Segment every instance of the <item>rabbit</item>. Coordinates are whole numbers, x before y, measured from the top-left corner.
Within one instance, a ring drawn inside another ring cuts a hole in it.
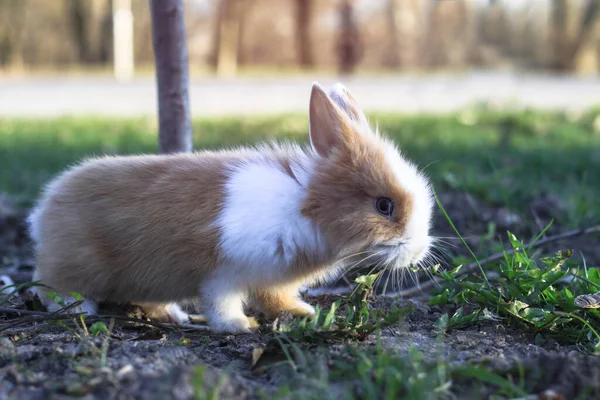
[[[351,262],[368,261],[394,270],[421,263],[427,256],[433,239],[429,235],[433,203],[430,180],[399,152],[396,146],[371,126],[352,94],[339,82],[327,93],[316,81],[312,86],[309,104],[309,142],[305,145],[272,142],[248,148],[161,155],[109,156],[88,159],[66,170],[46,186],[28,220],[37,263],[34,279],[46,286],[34,288],[48,310],[59,308],[44,294],[51,289],[71,302],[70,291],[84,295],[83,312],[94,315],[99,301],[139,304],[156,321],[189,322],[189,317],[177,303],[198,298],[211,331],[243,334],[251,330],[251,321],[243,311],[246,304],[273,318],[285,310],[296,316],[313,316],[315,308],[299,298],[300,288],[322,283],[339,275]]]

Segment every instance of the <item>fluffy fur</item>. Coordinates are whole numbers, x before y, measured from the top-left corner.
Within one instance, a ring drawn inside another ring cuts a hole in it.
[[[248,303],[272,317],[284,309],[295,315],[311,315],[315,309],[298,298],[299,287],[329,278],[350,262],[365,260],[397,268],[421,261],[431,244],[428,234],[433,202],[428,182],[413,165],[403,158],[392,143],[371,129],[367,119],[350,93],[341,85],[335,85],[328,96],[318,84],[313,84],[309,112],[311,148],[302,148],[296,145],[273,145],[250,149],[170,155],[152,155],[90,159],[64,172],[46,187],[36,208],[30,216],[31,234],[36,244],[37,269],[35,278],[64,296],[73,290],[85,296],[84,312],[95,313],[97,301],[132,302],[139,304],[155,319],[181,322],[189,318],[175,303],[199,297],[210,326],[216,331],[246,332],[251,325],[243,310],[243,304]],[[378,197],[386,197],[394,201],[396,211],[390,216],[382,216],[374,207]],[[38,288],[37,293],[50,309],[53,303]]]

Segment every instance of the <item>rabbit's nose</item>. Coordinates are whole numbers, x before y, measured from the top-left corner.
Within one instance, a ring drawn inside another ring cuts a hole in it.
[[[423,246],[419,248],[413,253],[413,255],[411,259],[411,263],[415,263],[421,260],[424,256],[426,249],[426,248],[427,247]]]

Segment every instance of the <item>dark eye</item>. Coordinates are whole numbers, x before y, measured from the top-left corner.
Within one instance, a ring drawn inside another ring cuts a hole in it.
[[[388,198],[382,197],[383,198],[378,198],[376,201],[376,208],[379,213],[385,216],[391,216],[394,210],[394,202]]]

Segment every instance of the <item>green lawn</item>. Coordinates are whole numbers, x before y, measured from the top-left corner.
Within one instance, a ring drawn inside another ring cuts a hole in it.
[[[330,306],[311,322],[295,320],[282,332],[273,332],[264,348],[265,368],[290,368],[284,373],[292,379],[279,386],[274,398],[355,398],[373,399],[402,397],[413,399],[454,398],[452,393],[475,392],[474,398],[481,398],[483,387],[506,398],[523,398],[548,386],[541,379],[555,379],[543,363],[528,369],[501,371],[488,367],[485,361],[431,360],[430,346],[434,339],[454,349],[464,345],[452,331],[500,320],[506,327],[517,327],[535,336],[536,344],[550,339],[578,347],[584,353],[600,354],[600,311],[576,308],[574,297],[600,290],[600,273],[578,264],[572,268],[564,262],[570,251],[538,262],[514,236],[508,236],[515,253],[474,273],[460,275],[458,269],[432,271],[445,281],[428,304],[444,310],[435,324],[435,329],[409,338],[436,336],[408,351],[396,348],[406,337],[384,329],[398,323],[408,311],[391,307],[375,307],[365,301],[376,277],[363,277],[360,285],[345,301],[344,307]],[[427,170],[438,192],[453,190],[466,191],[495,206],[505,206],[521,214],[527,224],[534,225],[529,208],[530,201],[543,193],[554,194],[565,205],[565,211],[557,222],[565,226],[593,225],[600,222],[600,113],[592,110],[577,116],[558,113],[525,111],[517,115],[473,109],[458,114],[442,116],[414,116],[380,115],[372,117],[382,131],[394,138],[409,157]],[[147,119],[120,119],[62,118],[50,120],[0,120],[0,190],[16,197],[24,205],[31,205],[42,185],[63,168],[87,155],[151,153],[157,150],[157,129],[155,121]],[[301,114],[280,117],[208,119],[194,121],[194,141],[196,149],[248,144],[270,137],[287,138],[303,141],[307,139],[307,118]],[[207,391],[203,376],[206,366],[199,365],[193,378],[199,394]],[[207,337],[195,338],[189,333],[194,346],[206,344]],[[369,335],[372,341],[355,345],[354,338]],[[417,329],[425,319],[400,324]],[[502,338],[506,331],[492,328],[491,332]],[[226,356],[238,361],[239,353]],[[300,395],[288,397],[295,389]],[[113,341],[111,349],[121,345]]]
[[[377,121],[381,130],[395,139],[407,155],[424,167],[435,183],[437,190],[452,189],[466,190],[491,204],[502,205],[527,214],[528,202],[542,192],[557,194],[567,208],[560,223],[572,226],[600,221],[600,204],[597,200],[600,190],[600,132],[593,130],[598,110],[571,117],[561,113],[524,112],[519,115],[496,113],[485,110],[470,110],[459,114],[443,116],[372,115],[372,121]],[[154,120],[138,119],[61,118],[49,120],[0,120],[0,190],[15,196],[26,206],[37,196],[41,185],[66,166],[88,155],[156,152],[157,128]],[[252,118],[203,119],[193,121],[195,148],[207,148],[252,143],[268,137],[292,138],[299,141],[306,141],[307,118],[301,114],[278,117]]]

